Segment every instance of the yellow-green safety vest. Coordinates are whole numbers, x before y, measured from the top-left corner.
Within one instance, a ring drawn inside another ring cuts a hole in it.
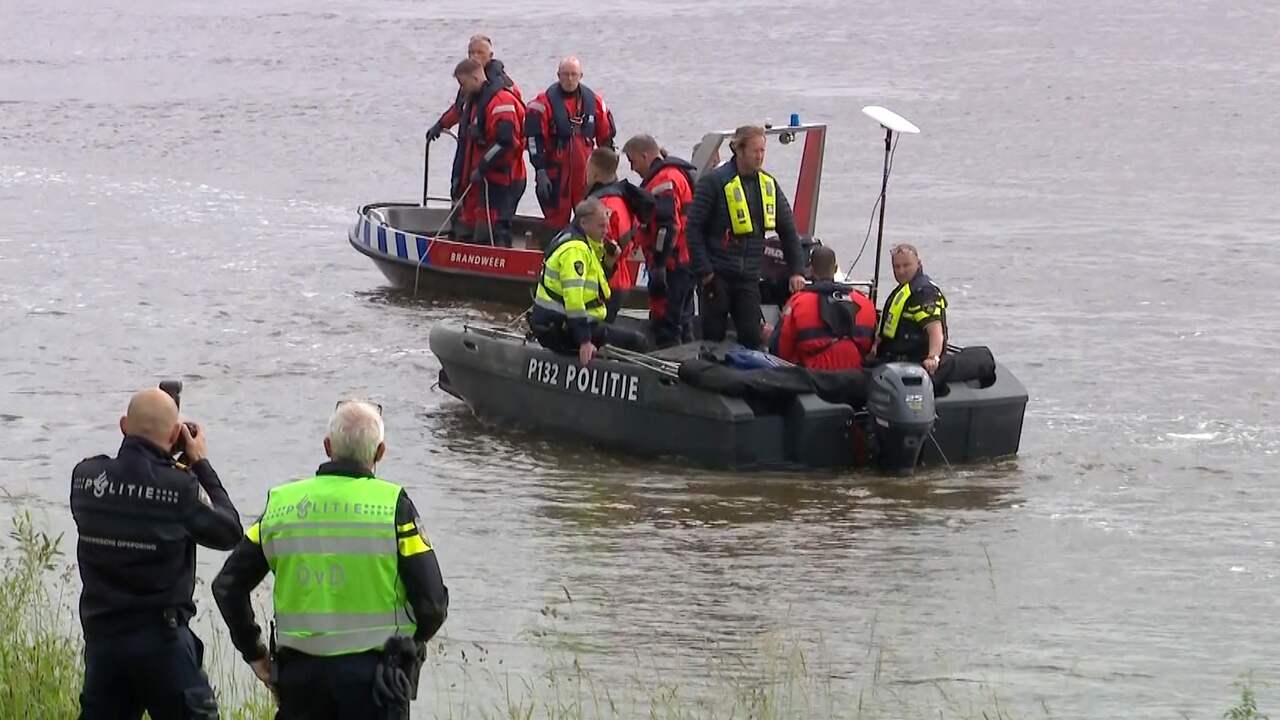
[[[612,295],[604,269],[588,238],[567,228],[552,242],[551,251],[545,260],[535,295],[535,305],[558,313],[572,319],[584,318],[603,322],[607,314],[605,303]]]
[[[398,558],[432,550],[419,532],[400,540],[394,518],[401,487],[377,478],[321,475],[272,488],[261,520],[246,531],[247,538],[261,547],[275,578],[273,594],[277,644],[313,656],[345,655],[381,648],[387,639],[397,635],[412,636],[417,627],[409,611],[406,588],[398,573]]]
[[[736,175],[724,186],[725,195],[731,224],[731,230],[734,235],[752,235],[755,230],[740,176]],[[763,224],[766,231],[776,229],[776,181],[765,172],[759,170],[758,174],[763,210]]]
[[[898,332],[899,326],[903,318],[920,325],[931,318],[942,319],[947,306],[945,296],[938,292],[938,302],[923,306],[917,304],[908,304],[912,297],[911,281],[900,285],[894,291],[881,318],[880,336],[886,339],[894,339]]]

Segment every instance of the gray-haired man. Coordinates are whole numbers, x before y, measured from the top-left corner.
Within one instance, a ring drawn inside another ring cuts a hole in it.
[[[401,487],[375,476],[375,467],[386,453],[381,407],[360,401],[340,401],[331,417],[323,446],[330,460],[319,467],[315,476],[272,488],[261,518],[249,528],[213,583],[214,595],[235,645],[260,679],[278,694],[280,720],[408,717],[408,701],[416,695],[417,677],[427,642],[445,622],[449,598],[433,551],[411,499]],[[275,657],[270,658],[248,596],[269,572],[274,573]]]

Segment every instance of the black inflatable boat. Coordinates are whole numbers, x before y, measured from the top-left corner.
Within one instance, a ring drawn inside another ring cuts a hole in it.
[[[646,355],[607,348],[585,368],[575,358],[557,355],[520,335],[506,330],[441,324],[432,328],[429,347],[441,363],[440,388],[463,401],[482,419],[555,433],[646,456],[680,456],[708,466],[747,468],[872,466],[895,472],[908,471],[920,463],[968,463],[1017,453],[1027,395],[1025,389],[1007,369],[997,365],[994,381],[981,388],[979,381],[949,383],[949,393],[936,399],[931,378],[918,365],[891,363],[871,370],[842,372],[861,385],[865,402],[859,406],[825,400],[816,392],[789,392],[774,378],[764,378],[755,387],[717,392],[687,372],[708,348],[696,343]]]

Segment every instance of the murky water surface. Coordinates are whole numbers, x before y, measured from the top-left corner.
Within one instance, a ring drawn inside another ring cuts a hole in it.
[[[390,451],[384,474],[407,485],[425,514],[453,595],[442,685],[472,674],[473,693],[494,692],[454,650],[482,645],[505,672],[537,674],[554,654],[575,652],[602,684],[621,686],[637,674],[696,689],[712,667],[754,667],[774,632],[815,651],[839,698],[874,688],[878,712],[945,706],[944,696],[1057,717],[1218,717],[1243,671],[1276,679],[1280,509],[1280,322],[1276,316],[1280,214],[1280,10],[1274,3],[936,2],[526,2],[503,12],[416,2],[6,2],[0,9],[0,516],[29,508],[53,529],[70,530],[67,477],[75,460],[117,446],[115,420],[133,389],[167,375],[187,378],[186,409],[209,425],[215,463],[246,516],[257,515],[269,486],[309,472],[321,459],[324,421],[339,391],[368,392],[386,405]],[[917,122],[924,133],[901,141],[889,201],[888,239],[919,244],[929,271],[948,291],[956,340],[990,345],[1033,393],[1017,460],[900,480],[841,475],[733,475],[623,457],[482,425],[439,389],[426,335],[436,321],[504,317],[500,309],[413,300],[393,291],[344,238],[358,203],[413,198],[420,187],[421,133],[454,95],[450,71],[472,31],[487,31],[527,96],[552,81],[556,58],[573,51],[585,60],[586,81],[610,100],[624,135],[648,130],[682,153],[706,130],[791,114],[831,124],[818,233],[847,260],[857,253],[878,182],[881,136],[858,108],[883,103]],[[202,574],[211,578],[222,557],[204,551]]]

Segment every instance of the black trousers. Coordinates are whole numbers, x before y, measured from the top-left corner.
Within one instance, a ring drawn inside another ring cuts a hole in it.
[[[480,210],[476,226],[470,229],[468,241],[477,244],[491,244],[504,247],[512,247],[512,222],[517,210],[519,202],[527,187],[527,180],[521,179],[509,185],[503,185],[491,182],[482,182],[471,189]],[[489,221],[484,220],[486,208],[489,212]],[[488,234],[492,224],[492,241]],[[487,188],[487,205],[485,194]]]
[[[367,652],[358,654],[328,657],[307,656],[291,653],[279,661],[277,688],[279,699],[279,711],[275,720],[399,720],[409,717],[408,708],[392,709],[377,707],[373,698],[374,677],[380,658],[380,653]]]
[[[656,345],[660,348],[668,347],[692,340],[693,299],[697,282],[691,271],[683,269],[667,272],[667,282],[666,295],[662,303],[656,303],[651,300],[651,325]],[[656,312],[655,305],[660,306],[662,312]]]
[[[217,720],[219,713],[213,692],[202,667],[204,645],[187,626],[169,627],[158,618],[156,625],[118,637],[88,639],[85,644],[85,676],[81,698],[81,720],[139,720],[145,710],[153,720]]]
[[[564,317],[540,307],[535,307],[530,318],[530,325],[535,337],[542,346],[558,354],[576,355],[579,349]],[[603,323],[591,323],[591,341],[598,347],[612,345],[625,349],[641,352],[647,350],[648,342],[642,333]]]
[[[704,340],[715,342],[723,341],[727,334],[728,316],[732,315],[738,342],[749,349],[759,349],[762,342],[762,326],[761,299],[759,281],[733,277],[725,277],[717,273],[710,284],[701,286],[701,303],[702,335]]]

